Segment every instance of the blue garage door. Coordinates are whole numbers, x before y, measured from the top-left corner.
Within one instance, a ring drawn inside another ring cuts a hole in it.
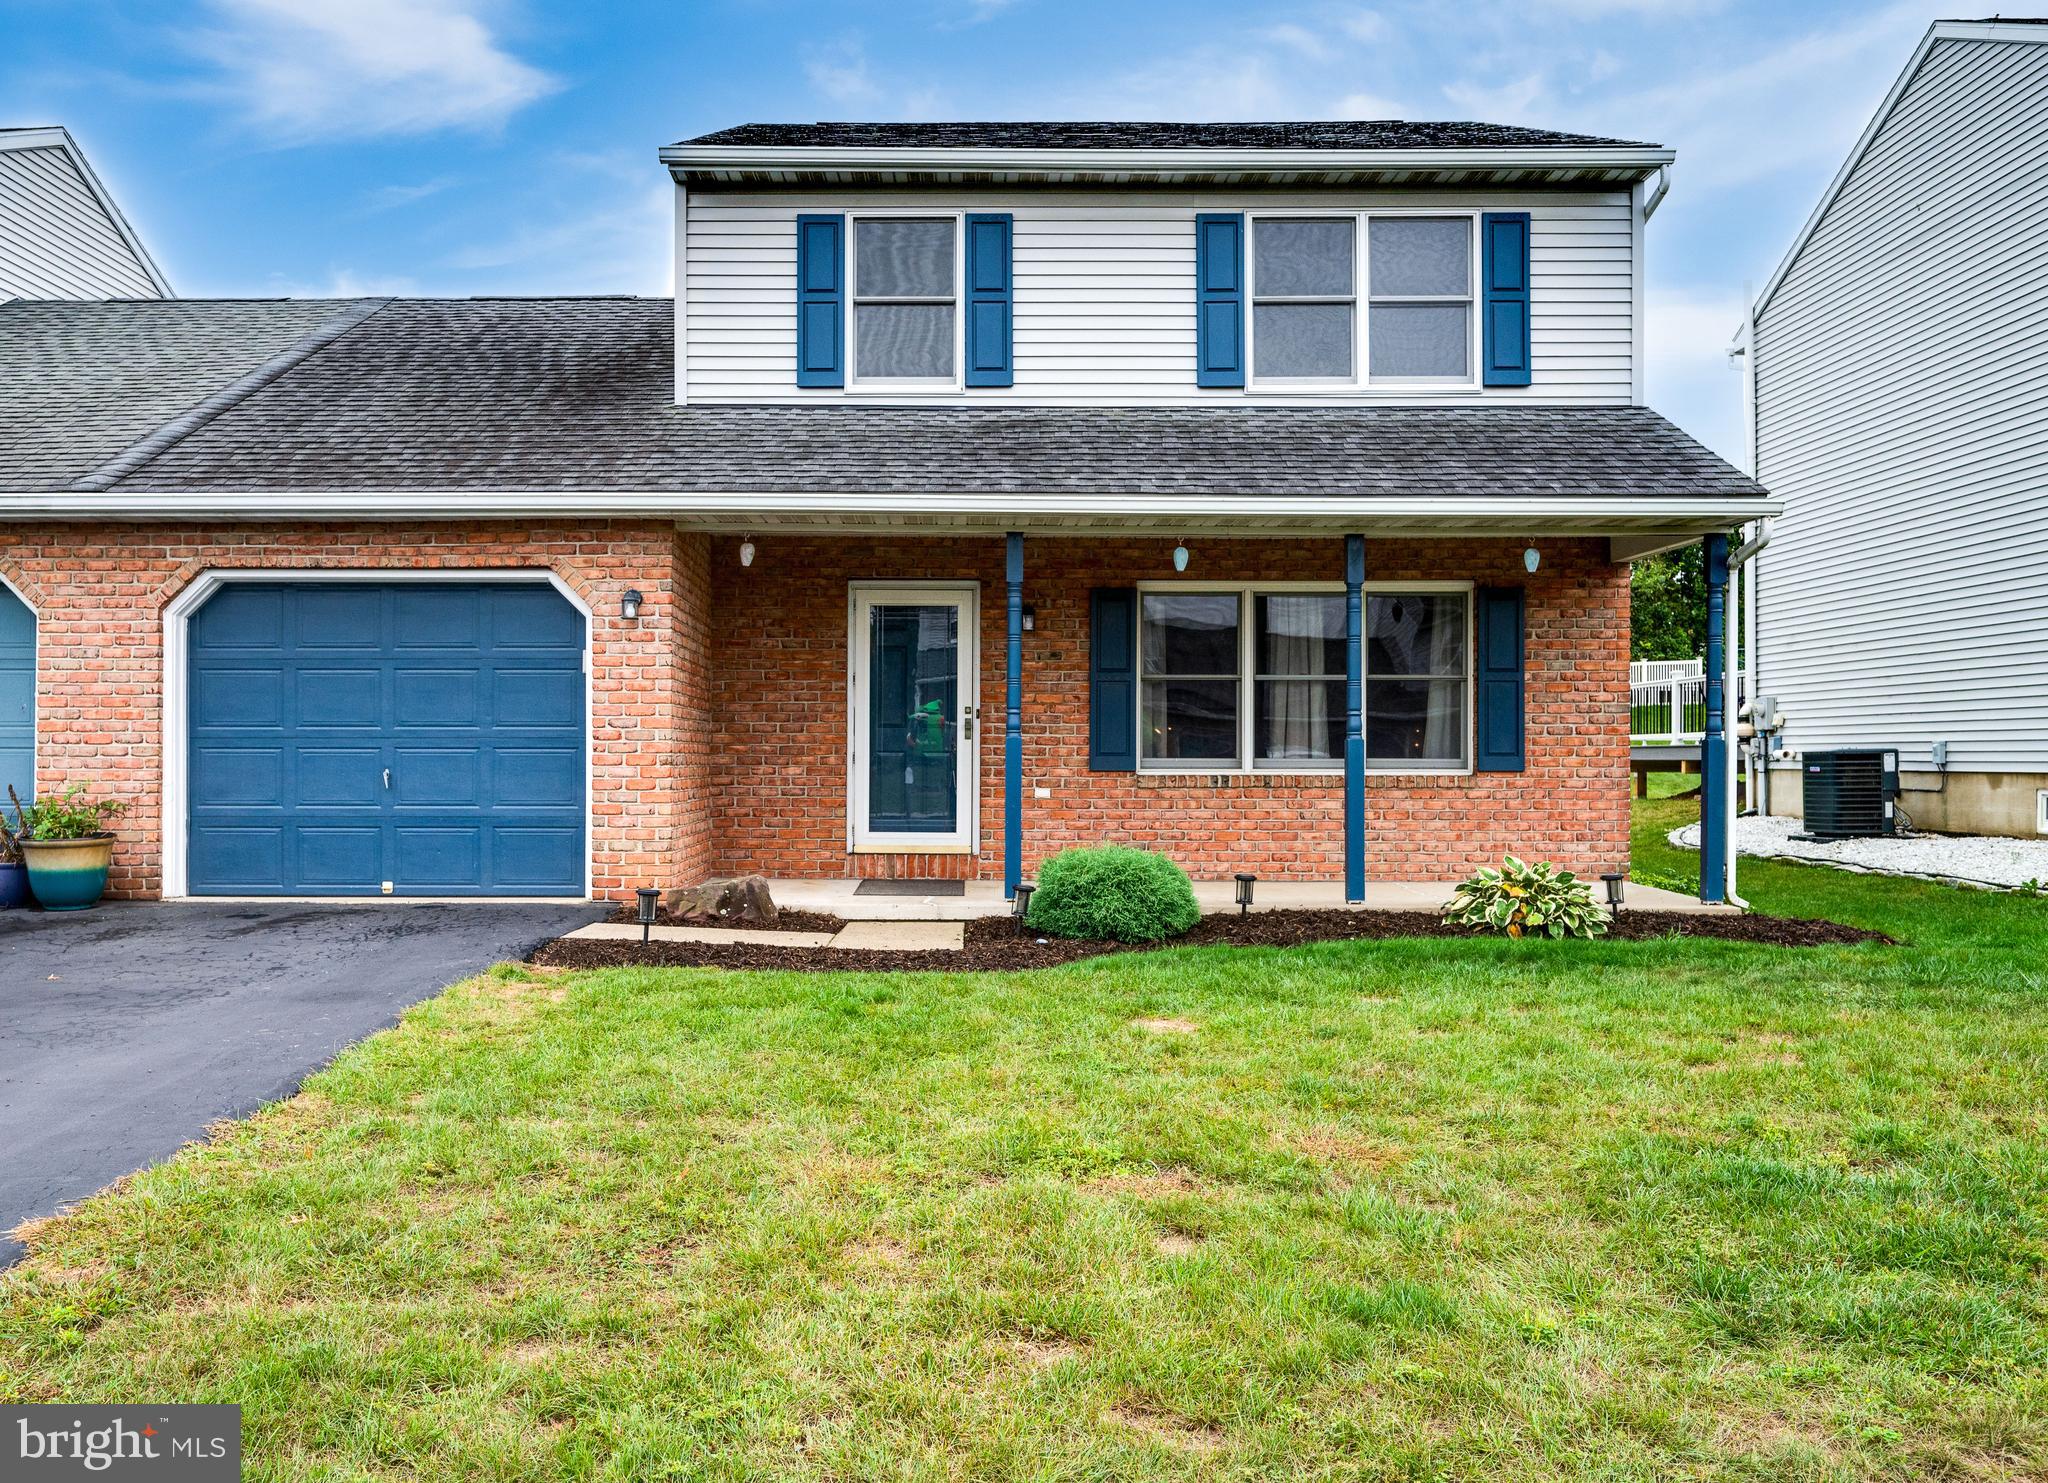
[[[32,611],[4,587],[0,585],[0,806],[7,806],[7,787],[14,787],[25,804],[32,799],[36,628]]]
[[[308,583],[228,584],[192,617],[189,633],[188,889],[195,894],[378,895],[466,895],[582,895],[584,888],[584,624],[576,609],[546,584]]]

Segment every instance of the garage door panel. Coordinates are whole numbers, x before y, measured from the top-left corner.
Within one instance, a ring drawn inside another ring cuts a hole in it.
[[[228,748],[196,746],[191,751],[189,765],[195,795],[206,798],[209,808],[281,805],[286,799],[284,755],[281,748]]]
[[[344,889],[381,891],[382,827],[377,825],[362,827],[304,826],[297,828],[297,876],[305,887],[329,890]]]
[[[272,892],[285,877],[286,831],[280,827],[211,825],[194,827],[188,840],[188,867],[195,880],[206,879],[217,892],[247,891],[252,894]]]
[[[562,828],[533,828],[500,826],[491,830],[492,879],[501,888],[537,891],[566,871],[581,871],[581,832]]]
[[[582,894],[586,856],[583,625],[579,612],[549,587],[499,584],[285,582],[226,586],[195,614],[191,625],[188,886],[193,892],[363,894],[393,882],[393,894]]]
[[[395,721],[401,727],[473,726],[479,719],[481,678],[475,668],[462,669],[400,669],[395,676]]]

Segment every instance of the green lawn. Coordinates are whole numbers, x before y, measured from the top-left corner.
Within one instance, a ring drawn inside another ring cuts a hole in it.
[[[1909,946],[1789,951],[1720,943],[1353,943],[1286,952],[1215,949],[1097,960],[1042,974],[949,977],[499,970],[421,1006],[280,1104],[44,1230],[32,1261],[0,1284],[0,1399],[239,1401],[252,1478],[1668,1478],[2034,1477],[2048,1469],[2046,902],[1746,862],[1743,887],[1761,907],[1879,926]],[[1640,804],[1639,870],[1669,882],[1693,867],[1660,838],[1693,804]]]

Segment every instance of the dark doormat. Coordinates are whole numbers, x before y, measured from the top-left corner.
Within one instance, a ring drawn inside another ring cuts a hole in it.
[[[879,896],[908,897],[915,896],[962,897],[965,893],[965,882],[956,880],[888,879],[862,879],[856,887],[855,896]]]

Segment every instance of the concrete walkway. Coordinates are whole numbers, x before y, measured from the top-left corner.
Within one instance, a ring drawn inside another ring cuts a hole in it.
[[[21,1247],[3,1233],[172,1153],[218,1119],[238,1116],[292,1092],[303,1078],[348,1045],[394,1022],[401,1010],[454,982],[609,913],[607,904],[509,904],[478,901],[459,904],[111,903],[81,914],[0,911],[0,1268],[20,1259]]]

